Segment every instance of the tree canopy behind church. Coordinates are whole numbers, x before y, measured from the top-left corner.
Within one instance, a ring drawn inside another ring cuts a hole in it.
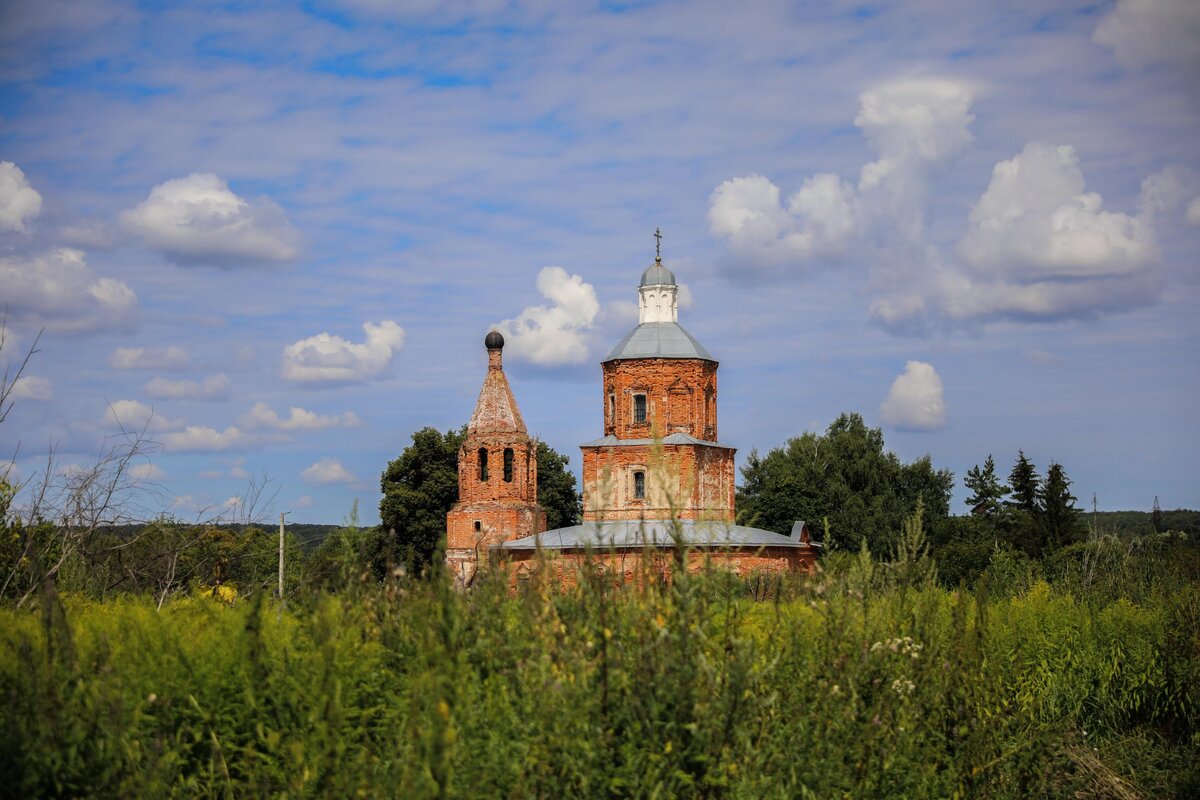
[[[458,499],[458,453],[466,434],[466,427],[443,433],[429,426],[412,434],[413,443],[388,464],[381,477],[380,528],[382,532],[395,531],[396,558],[419,568],[428,565],[444,545],[447,512]],[[569,459],[542,442],[538,442],[538,502],[546,512],[550,529],[576,524],[579,520],[579,496],[575,489],[575,476],[566,469]]]
[[[928,455],[905,465],[885,448],[881,429],[867,427],[858,413],[840,415],[823,434],[808,432],[761,456],[752,450],[742,471],[743,483],[737,494],[738,523],[788,534],[794,521],[806,520],[819,538],[823,519],[828,517],[834,549],[856,550],[864,539],[873,552],[889,552],[905,517],[913,512],[919,499],[923,501],[925,521],[929,526],[948,516],[954,476],[948,469],[935,469]]]

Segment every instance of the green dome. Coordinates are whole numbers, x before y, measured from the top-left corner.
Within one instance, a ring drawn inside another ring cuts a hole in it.
[[[639,286],[664,285],[676,285],[676,280],[674,274],[657,260],[656,262],[646,269],[641,278]]]

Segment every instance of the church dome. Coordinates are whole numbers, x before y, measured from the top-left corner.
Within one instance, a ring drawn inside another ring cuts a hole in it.
[[[639,286],[666,285],[676,285],[676,280],[674,275],[669,269],[662,265],[661,261],[656,259],[656,262],[646,269],[643,273]]]

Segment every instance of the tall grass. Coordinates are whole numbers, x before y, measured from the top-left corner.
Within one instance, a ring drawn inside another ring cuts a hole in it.
[[[1200,654],[1200,588],[1185,582],[1141,598],[1093,602],[1039,582],[1010,598],[939,589],[927,574],[882,565],[867,556],[844,558],[813,578],[773,584],[739,581],[716,571],[623,590],[592,571],[566,590],[537,574],[515,593],[494,573],[463,594],[442,579],[355,583],[339,594],[313,593],[279,606],[262,594],[231,605],[207,594],[169,602],[156,612],[154,598],[126,597],[101,603],[45,591],[38,610],[0,610],[0,792],[23,797],[397,796],[412,797],[1187,797],[1200,790]]]

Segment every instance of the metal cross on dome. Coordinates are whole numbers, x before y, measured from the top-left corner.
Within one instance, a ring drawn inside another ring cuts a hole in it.
[[[662,236],[660,228],[656,227],[656,230],[654,236],[656,239],[656,261],[661,261],[661,242]]]

